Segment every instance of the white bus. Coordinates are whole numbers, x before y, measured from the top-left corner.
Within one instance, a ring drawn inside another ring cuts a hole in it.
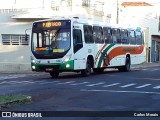
[[[98,22],[76,18],[63,18],[61,19],[49,19],[45,20],[37,21],[33,23],[31,38],[31,65],[32,71],[41,72],[39,71],[49,72],[52,77],[58,77],[59,73],[69,71],[81,72],[83,76],[89,76],[93,69],[93,72],[103,72],[105,68],[113,67],[114,68],[118,68],[119,71],[130,71],[130,64],[139,64],[145,62],[146,58],[145,53],[145,49],[142,30],[139,28],[134,29],[128,28],[127,29],[116,27],[112,27],[103,25]]]

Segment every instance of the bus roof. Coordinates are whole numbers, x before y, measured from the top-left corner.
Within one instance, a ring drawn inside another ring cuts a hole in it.
[[[137,27],[125,26],[117,24],[116,25],[112,25],[105,23],[101,21],[97,21],[89,19],[83,19],[78,17],[68,18],[64,18],[66,17],[62,18],[64,17],[60,18],[54,18],[46,19],[35,21],[33,22],[43,22],[47,21],[60,20],[70,20],[74,22],[72,23],[77,23],[81,24],[92,25],[99,26],[100,25],[104,27],[116,28],[121,29],[133,30],[138,31],[142,31],[142,28],[141,27]]]

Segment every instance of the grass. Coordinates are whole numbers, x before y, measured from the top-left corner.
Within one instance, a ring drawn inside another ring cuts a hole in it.
[[[30,103],[31,101],[31,97],[26,95],[12,95],[8,96],[0,96],[0,107],[3,108],[8,108],[14,106],[22,105],[23,104]]]

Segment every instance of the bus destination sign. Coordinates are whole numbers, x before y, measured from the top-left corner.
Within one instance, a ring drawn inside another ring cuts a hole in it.
[[[70,28],[71,26],[71,21],[69,20],[56,20],[54,21],[45,21],[35,22],[33,25],[33,30],[48,29],[57,28],[61,27],[62,28]]]
[[[56,27],[64,25],[64,23],[62,22],[57,22],[59,21],[55,22],[43,22],[42,25],[44,27],[51,27],[55,26]]]

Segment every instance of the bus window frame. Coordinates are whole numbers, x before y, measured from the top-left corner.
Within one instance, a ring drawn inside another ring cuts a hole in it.
[[[103,34],[103,30],[101,26],[93,26],[93,38],[95,43],[98,44],[104,44]],[[95,33],[95,39],[94,36],[94,31]]]
[[[93,36],[93,29],[91,25],[83,25],[84,36],[84,40],[86,44],[88,43],[89,44],[93,44],[94,43]],[[90,40],[88,42],[88,37]],[[87,39],[86,40],[86,38],[87,38]]]
[[[135,30],[129,30],[129,32],[128,37],[129,35],[129,44],[134,45],[136,44],[136,39]],[[133,34],[129,34],[132,32],[135,32],[133,33],[134,35],[134,37],[130,35],[132,35]],[[133,41],[134,38],[134,43]]]
[[[121,39],[120,32],[120,28],[112,28],[112,33],[113,43],[120,44],[121,44]],[[118,41],[118,39],[119,39],[119,40]]]
[[[103,38],[105,43],[113,43],[112,35],[112,31],[110,27],[103,27]],[[106,31],[106,32],[105,33],[105,31]]]
[[[81,29],[73,29],[73,49],[74,53],[75,53],[83,47],[82,33]],[[76,43],[75,44],[74,33],[77,33],[75,32],[79,32],[79,34],[77,34],[80,39],[80,42]]]
[[[128,37],[128,30],[126,29],[121,29],[120,33],[121,31],[121,44],[129,44]],[[122,35],[122,33],[123,33],[123,34]],[[126,41],[123,41],[124,40]]]
[[[96,44],[104,44],[103,35],[103,30],[101,26],[98,26],[94,25],[93,28],[93,39]]]
[[[136,39],[136,43],[137,45],[141,45],[144,44],[144,40],[143,39],[142,40],[143,36],[142,32],[138,31],[136,31],[135,30]],[[136,33],[140,33],[140,35],[137,35]],[[140,36],[140,38],[139,40],[137,36]]]

